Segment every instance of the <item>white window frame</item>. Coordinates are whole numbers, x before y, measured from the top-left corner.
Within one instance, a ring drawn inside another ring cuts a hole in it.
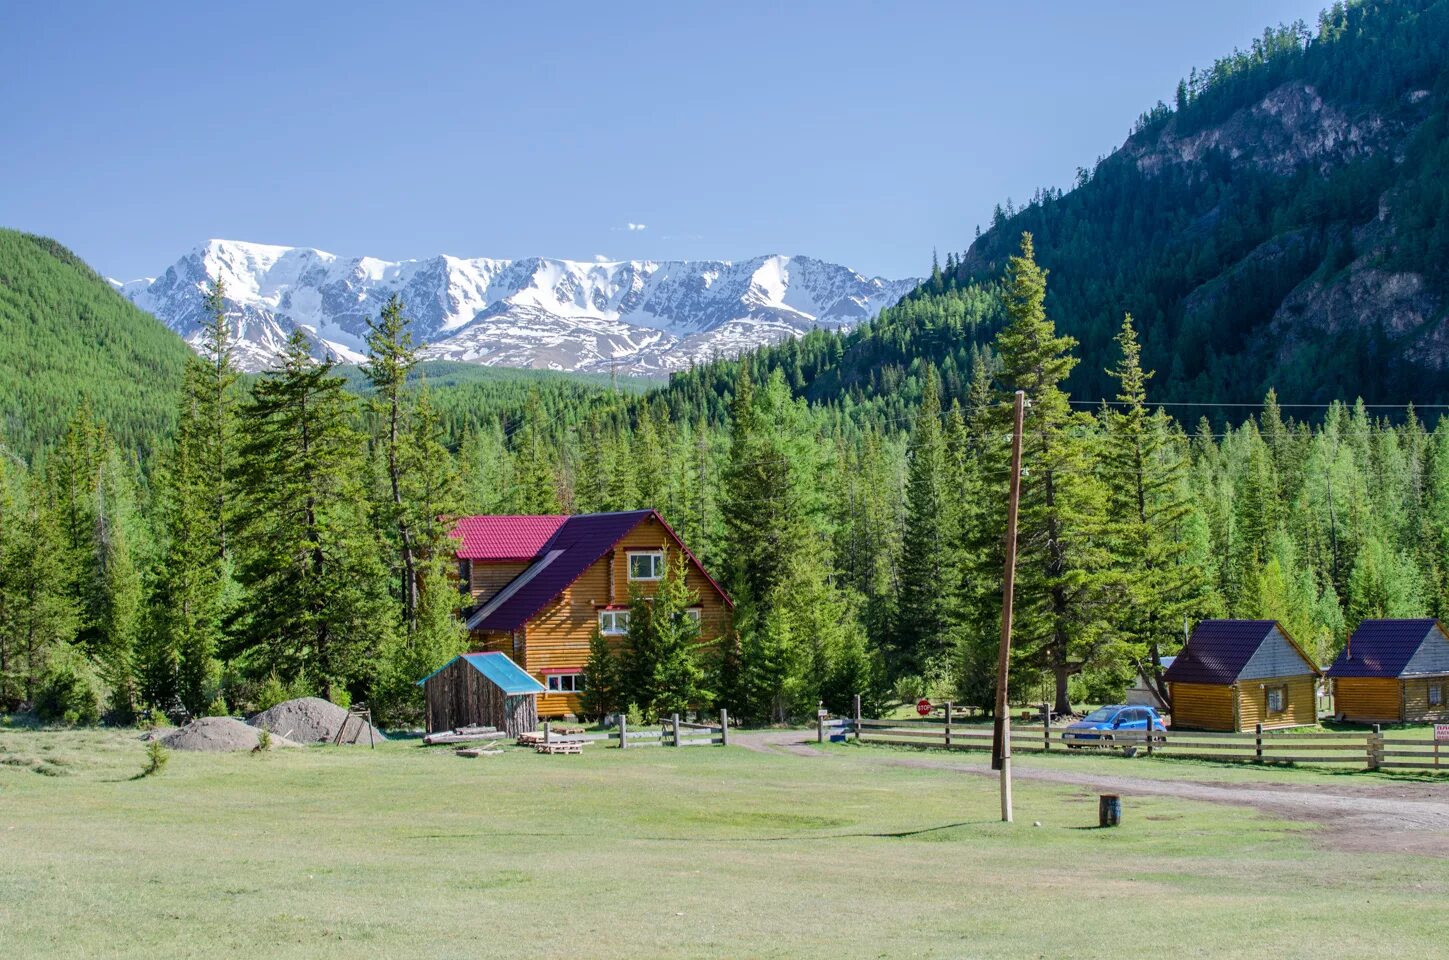
[[[627,577],[630,582],[656,582],[663,579],[664,571],[664,550],[636,550],[638,551],[626,551]],[[652,566],[655,574],[651,576],[636,576],[634,566],[635,558],[647,558],[655,560]]]
[[[605,636],[619,636],[626,635],[628,631],[630,611],[626,609],[613,609],[611,610],[599,610],[598,615],[598,621],[600,632]],[[605,625],[607,620],[609,625]]]
[[[690,607],[685,609],[684,614],[692,620],[697,631],[702,627],[702,607]]]
[[[1288,697],[1286,685],[1274,685],[1266,688],[1265,703],[1265,710],[1269,713],[1286,713]],[[1279,705],[1274,708],[1273,703],[1275,693],[1279,698]]]
[[[584,673],[582,671],[575,673],[556,673],[546,675],[546,683],[547,691],[551,694],[575,694],[582,693],[585,688]],[[566,677],[569,681],[570,686],[566,688],[563,682]]]

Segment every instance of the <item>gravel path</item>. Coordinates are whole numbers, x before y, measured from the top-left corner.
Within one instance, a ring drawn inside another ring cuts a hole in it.
[[[1429,783],[1212,783],[1188,779],[1154,779],[1067,769],[1068,760],[1060,767],[1017,765],[1013,772],[1016,780],[1056,783],[1127,796],[1161,796],[1250,807],[1293,822],[1321,824],[1324,829],[1318,836],[1336,849],[1390,851],[1449,857],[1449,785]],[[971,775],[995,776],[986,757],[967,759],[880,753],[838,758],[843,762],[880,766],[940,769]],[[819,757],[832,756],[814,748],[815,733],[796,729],[736,733],[731,740],[755,751]]]

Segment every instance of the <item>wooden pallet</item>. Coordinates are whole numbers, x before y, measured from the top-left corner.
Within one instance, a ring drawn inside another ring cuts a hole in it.
[[[575,740],[551,740],[547,742],[539,742],[536,747],[536,752],[544,754],[581,754],[585,741]]]

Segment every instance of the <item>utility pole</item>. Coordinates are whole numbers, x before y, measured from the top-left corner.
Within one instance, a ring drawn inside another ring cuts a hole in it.
[[[1008,684],[1013,610],[1024,415],[1026,400],[1024,391],[1018,390],[1015,394],[1011,465],[1005,555],[1003,597],[996,694],[993,768],[999,770],[1000,782],[1001,820],[1010,823],[1013,819],[1010,728],[1008,697]]]

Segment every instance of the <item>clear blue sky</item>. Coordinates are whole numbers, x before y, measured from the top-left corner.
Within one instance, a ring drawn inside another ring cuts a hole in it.
[[[5,10],[0,39],[0,225],[53,235],[110,276],[155,275],[200,241],[215,236],[398,259],[431,255],[647,258],[738,258],[770,252],[807,253],[892,277],[917,274],[928,266],[932,248],[963,249],[997,202],[1049,185],[1069,186],[1076,169],[1118,146],[1141,110],[1172,95],[1178,77],[1258,35],[1266,24],[1315,16],[1323,0],[1114,0],[1110,2],[841,2],[741,3],[15,3]]]

